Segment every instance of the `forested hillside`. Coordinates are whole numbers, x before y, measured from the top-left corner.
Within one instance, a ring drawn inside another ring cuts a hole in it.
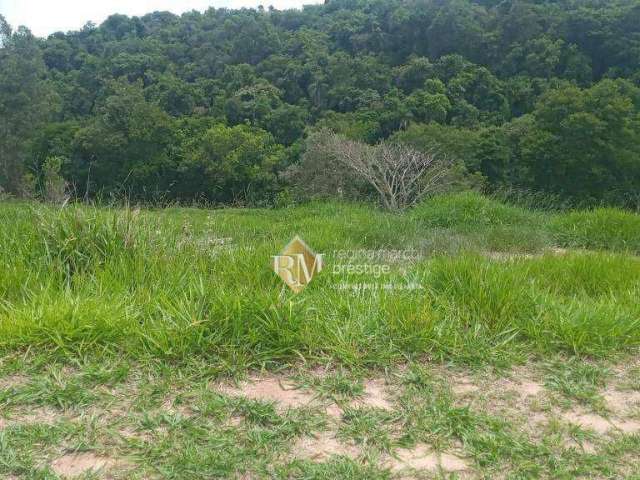
[[[637,204],[640,187],[640,0],[547,1],[519,0],[328,0],[323,4],[290,11],[212,9],[177,16],[163,11],[132,18],[115,14],[99,26],[88,24],[81,30],[37,39],[24,28],[11,29],[0,16],[0,188],[15,196],[54,195],[64,189],[81,198],[120,196],[143,200],[205,200],[217,203],[269,204],[287,198],[294,187],[288,172],[301,158],[310,129],[326,127],[355,140],[374,144],[386,139],[406,143],[423,150],[437,149],[458,160],[485,189],[510,188],[538,191],[585,203]]]

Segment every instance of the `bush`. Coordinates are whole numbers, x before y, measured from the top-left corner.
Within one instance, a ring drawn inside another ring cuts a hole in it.
[[[495,200],[490,199],[476,192],[464,192],[462,193],[437,196],[422,203],[412,210],[411,215],[413,219],[429,227],[482,226],[503,226],[527,224],[532,225],[539,224],[542,218],[540,215],[520,208],[503,204]]]
[[[62,165],[65,160],[61,157],[48,157],[45,162],[42,169],[43,175],[42,195],[43,199],[49,202],[61,204],[67,200],[67,183],[61,175],[60,173]]]
[[[310,135],[306,143],[306,151],[300,164],[290,170],[295,174],[290,177],[293,184],[306,191],[313,190],[342,197],[345,191],[351,191],[350,196],[357,198],[359,192],[368,191],[375,194],[384,208],[388,210],[398,212],[414,205],[423,199],[438,193],[454,191],[467,174],[463,166],[434,151],[430,152],[423,152],[400,143],[382,142],[374,146],[352,140],[326,129],[322,129]]]
[[[551,230],[559,244],[568,247],[594,249],[607,249],[640,253],[640,215],[612,208],[601,208],[589,211],[577,211],[556,216],[550,223]]]
[[[283,179],[291,185],[296,198],[301,200],[338,198],[343,199],[354,200],[370,196],[372,189],[351,170],[345,165],[336,159],[336,152],[329,149],[330,140],[333,134],[328,129],[322,129],[311,132],[305,142],[305,151],[300,161],[290,166],[283,174]]]
[[[137,213],[129,210],[122,212],[107,212],[94,208],[72,206],[58,210],[57,215],[51,215],[51,211],[36,211],[38,222],[37,226],[49,262],[62,269],[68,280],[76,273],[81,273],[101,266],[111,259],[127,253],[131,254],[139,240],[137,220]]]

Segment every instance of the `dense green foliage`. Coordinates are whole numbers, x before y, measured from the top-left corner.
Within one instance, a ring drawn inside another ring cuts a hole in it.
[[[288,189],[285,170],[299,160],[306,129],[318,124],[371,144],[391,137],[424,149],[437,147],[464,162],[470,172],[484,176],[488,188],[510,187],[547,192],[578,202],[636,204],[640,180],[640,1],[634,0],[598,1],[468,0],[332,0],[300,10],[233,10],[219,9],[175,15],[161,11],[141,17],[112,16],[99,26],[87,24],[82,30],[35,40],[24,28],[12,33],[3,21],[0,43],[0,186],[12,193],[43,188],[43,167],[51,156],[62,159],[60,172],[78,196],[123,194],[142,199],[204,199],[215,202],[271,202]]]

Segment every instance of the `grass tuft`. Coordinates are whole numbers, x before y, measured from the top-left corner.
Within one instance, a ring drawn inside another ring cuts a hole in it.
[[[612,208],[600,208],[595,210],[585,211],[577,211],[556,216],[550,223],[551,230],[560,245],[572,248],[577,248],[626,251],[636,254],[640,254],[640,215]]]

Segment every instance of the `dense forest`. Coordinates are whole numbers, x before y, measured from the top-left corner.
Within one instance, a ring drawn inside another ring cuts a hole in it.
[[[640,0],[330,0],[298,10],[257,9],[192,11],[179,16],[160,11],[140,17],[113,15],[99,26],[89,23],[79,31],[52,34],[46,39],[35,38],[24,26],[12,29],[0,15],[0,191],[13,196],[57,196],[63,191],[82,199],[121,196],[143,201],[206,201],[218,204],[274,204],[311,191],[308,176],[288,175],[304,159],[307,138],[316,130],[329,129],[348,138],[373,145],[383,141],[400,142],[421,150],[438,150],[459,162],[476,185],[486,190],[509,189],[541,192],[574,202],[637,205],[640,188]]]

